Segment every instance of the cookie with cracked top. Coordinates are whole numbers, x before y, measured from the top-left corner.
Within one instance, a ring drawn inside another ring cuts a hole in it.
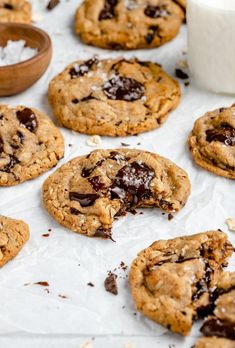
[[[45,207],[56,221],[74,231],[93,237],[111,238],[111,230],[114,218],[139,207],[157,207],[168,213],[178,212],[186,204],[190,191],[190,183],[186,172],[167,159],[146,151],[131,149],[116,149],[114,150],[96,150],[88,155],[75,158],[62,166],[45,181],[43,187],[43,198]]]
[[[137,308],[145,315],[156,322],[168,328],[174,332],[184,335],[188,335],[195,319],[206,316],[212,312],[214,303],[216,299],[216,292],[225,288],[227,284],[225,280],[217,280],[223,278],[221,268],[227,264],[227,259],[233,254],[233,246],[228,240],[226,234],[220,231],[210,231],[190,236],[179,237],[169,240],[161,240],[154,243],[149,247],[139,253],[132,265],[130,273],[130,283],[132,295]]]
[[[196,163],[201,167],[217,175],[226,177],[231,179],[235,179],[235,105],[230,106],[232,107],[218,109],[207,113],[195,122],[193,130],[189,137],[189,148]]]
[[[179,4],[170,0],[95,0],[85,0],[77,10],[75,20],[75,31],[85,43],[104,48],[114,49],[123,49],[127,50],[132,49],[158,47],[171,40],[177,35],[184,17],[184,12]]]
[[[86,61],[79,61],[71,64],[60,74],[51,81],[49,88],[49,100],[55,115],[65,127],[69,128],[82,133],[115,136],[123,136],[140,133],[146,131],[157,128],[165,121],[170,111],[176,108],[179,102],[181,94],[179,84],[172,78],[164,72],[158,64],[149,62],[143,62],[136,59],[127,60],[123,59],[99,60],[95,57]]]
[[[29,1],[25,0],[0,0],[0,23],[9,22],[30,23],[31,21],[31,5]]]
[[[0,267],[2,267],[9,261],[15,257],[29,238],[29,227],[25,222],[0,215]]]
[[[0,104],[0,186],[10,186],[15,185],[27,180],[35,178],[55,166],[59,160],[63,157],[64,151],[64,144],[63,137],[60,131],[52,122],[47,115],[33,108],[22,106],[18,106],[14,108],[6,105]]]

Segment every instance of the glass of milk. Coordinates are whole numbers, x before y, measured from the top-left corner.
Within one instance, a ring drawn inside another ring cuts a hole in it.
[[[190,70],[196,83],[200,86],[217,93],[235,94],[235,0],[187,0],[187,13],[188,35],[188,58]]]

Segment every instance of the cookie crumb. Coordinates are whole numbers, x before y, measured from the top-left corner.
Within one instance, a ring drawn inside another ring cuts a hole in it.
[[[225,219],[227,220],[225,221],[227,225],[229,230],[235,232],[235,219],[231,218],[227,218],[229,219]]]
[[[113,295],[117,295],[118,293],[117,280],[116,282],[117,277],[118,276],[110,271],[104,282],[104,284],[106,291],[112,293]]]
[[[43,17],[40,13],[38,13],[34,12],[32,16],[32,21],[35,23],[42,21]]]
[[[91,282],[87,283],[88,286],[92,287],[96,286]]]
[[[47,9],[50,10],[54,9],[60,2],[60,0],[50,0],[47,6]]]
[[[46,281],[41,281],[33,283],[36,285],[45,286],[45,287],[49,286],[49,283]]]
[[[185,60],[180,60],[178,61],[177,62],[177,66],[182,69],[188,69],[188,62]]]
[[[86,140],[86,144],[91,147],[95,147],[101,145],[102,141],[100,136],[99,135],[95,135],[90,137]]]

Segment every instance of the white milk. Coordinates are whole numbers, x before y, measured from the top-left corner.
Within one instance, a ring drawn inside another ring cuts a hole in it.
[[[190,70],[196,82],[201,86],[213,92],[235,94],[235,0],[187,0],[187,13],[188,35],[188,57]]]

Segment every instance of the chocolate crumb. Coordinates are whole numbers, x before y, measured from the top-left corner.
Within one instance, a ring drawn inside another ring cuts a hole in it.
[[[112,293],[113,295],[117,295],[118,293],[117,280],[116,282],[117,276],[117,275],[111,272],[110,271],[104,282],[104,284],[106,291]]]
[[[127,147],[131,145],[126,143],[121,142],[121,146]]]
[[[65,295],[60,294],[57,296],[63,299],[66,299],[68,297]]]
[[[188,81],[184,83],[184,86],[187,87],[190,85],[190,82]]]
[[[41,234],[43,235],[41,236],[46,238],[50,236],[50,234],[48,233],[46,234]]]
[[[184,79],[188,79],[189,77],[187,73],[186,73],[182,70],[178,68],[175,69],[175,74],[177,78]]]
[[[88,286],[92,287],[96,286],[91,282],[87,283]]]
[[[40,281],[33,284],[37,285],[44,286],[46,287],[49,286],[49,283],[46,281]]]
[[[47,9],[50,10],[54,9],[60,2],[60,0],[50,0],[47,6]]]
[[[171,214],[168,214],[168,219],[169,221],[173,219],[175,217]]]
[[[69,147],[72,147],[72,144],[68,144]]]
[[[48,288],[46,288],[43,290],[49,294],[50,292]]]

